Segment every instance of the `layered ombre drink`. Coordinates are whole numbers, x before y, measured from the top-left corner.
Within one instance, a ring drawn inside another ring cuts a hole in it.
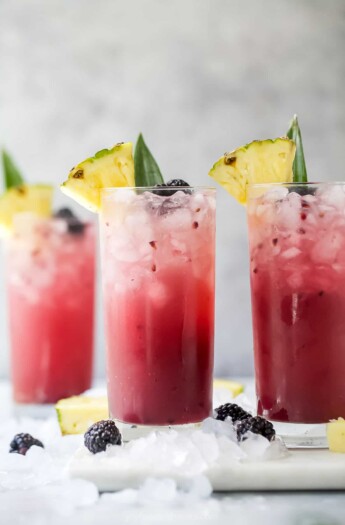
[[[345,183],[281,184],[253,185],[249,190],[247,203],[249,234],[256,387],[258,400],[258,413],[274,421],[311,424],[327,422],[331,419],[345,416]]]
[[[130,188],[106,189],[102,191],[102,205],[100,215],[103,281],[106,327],[108,396],[111,417],[123,423],[154,426],[186,424],[200,422],[211,414],[214,330],[215,190],[207,188]]]
[[[11,362],[13,390],[15,402],[28,404],[53,403],[62,398],[82,393],[91,386],[93,347],[94,282],[95,262],[95,233],[93,224],[78,221],[69,215],[49,218],[38,217],[31,213],[17,214],[13,220],[13,232],[6,242],[7,282],[11,348]]]

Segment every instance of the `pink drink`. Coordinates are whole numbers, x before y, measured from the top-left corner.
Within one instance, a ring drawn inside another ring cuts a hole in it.
[[[248,209],[251,267],[252,304],[258,413],[274,421],[301,423],[321,423],[340,416],[345,417],[345,184],[324,183],[305,186],[256,185],[251,188]]]
[[[15,235],[8,241],[7,252],[7,276],[11,348],[12,378],[15,402],[24,403],[53,403],[62,398],[81,393],[90,387],[92,370],[95,247],[94,228],[88,223],[80,233],[69,233],[66,220],[59,219],[42,220],[27,214],[16,217]]]
[[[108,396],[111,416],[125,423],[148,425],[168,425],[198,422],[209,416],[212,409],[212,392],[214,311],[215,190],[195,188],[190,195],[180,191],[171,196],[158,196],[144,189],[116,189],[103,191],[101,229],[107,349]]]

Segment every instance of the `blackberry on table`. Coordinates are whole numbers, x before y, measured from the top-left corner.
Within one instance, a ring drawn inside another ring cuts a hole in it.
[[[27,433],[20,433],[15,435],[10,444],[10,448],[9,453],[18,453],[24,456],[29,449],[33,445],[45,448],[42,442],[31,435]]]
[[[271,441],[275,439],[275,431],[272,423],[268,421],[265,418],[258,416],[254,417],[250,417],[239,422],[236,427],[238,441],[242,441],[246,439],[246,433],[250,432],[261,435]]]
[[[84,443],[88,450],[94,454],[106,450],[107,445],[121,445],[122,440],[120,431],[116,426],[115,422],[111,420],[101,420],[90,427],[84,435]]]
[[[246,418],[250,418],[251,414],[246,411],[241,407],[236,404],[232,403],[227,403],[222,405],[215,409],[216,415],[216,419],[223,421],[228,417],[230,417],[233,423],[240,421]]]

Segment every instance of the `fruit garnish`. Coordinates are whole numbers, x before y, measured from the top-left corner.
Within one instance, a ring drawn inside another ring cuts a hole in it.
[[[250,432],[261,435],[270,441],[275,440],[275,431],[273,426],[271,422],[260,416],[250,417],[242,420],[237,424],[236,428],[238,441],[244,441],[247,437],[247,433]]]
[[[165,183],[158,165],[146,144],[141,133],[139,135],[135,148],[134,160],[135,172],[135,186],[140,187],[154,186]]]
[[[54,217],[65,220],[67,224],[67,229],[69,234],[76,235],[81,235],[84,231],[85,227],[85,223],[79,220],[79,218],[75,215],[71,209],[65,207],[58,210],[54,213]]]
[[[161,196],[170,196],[174,194],[179,190],[185,193],[190,194],[192,190],[188,189],[190,185],[182,179],[172,179],[166,183],[160,184],[156,184],[155,187],[154,193]]]
[[[94,423],[103,419],[107,419],[109,414],[107,397],[74,396],[69,398],[63,399],[58,401],[55,407],[60,428],[63,435],[70,434],[82,434]]]
[[[2,162],[3,166],[4,184],[6,189],[13,187],[19,186],[24,184],[24,180],[19,170],[15,164],[12,158],[6,150],[2,150]]]
[[[331,420],[327,425],[326,434],[327,432],[327,439],[329,448],[331,452],[345,453],[345,420],[341,417],[336,420]]]
[[[84,436],[84,443],[86,447],[91,453],[95,454],[100,452],[105,451],[108,445],[121,445],[122,439],[121,434],[116,425],[114,421],[110,420],[103,420],[97,422],[90,427],[87,431]]]
[[[11,234],[13,227],[13,220],[15,215],[24,212],[31,212],[40,217],[50,217],[51,215],[53,194],[53,187],[46,185],[22,185],[8,189],[4,194],[0,196],[0,234],[7,235]]]
[[[213,387],[216,388],[221,388],[229,390],[233,397],[235,397],[240,394],[244,391],[244,386],[241,384],[237,382],[225,379],[214,379],[213,383]]]
[[[135,185],[134,172],[134,163],[132,153],[132,143],[120,143],[109,149],[104,149],[98,152],[92,157],[87,159],[80,163],[70,171],[68,178],[60,187],[63,192],[71,197],[84,207],[94,212],[99,212],[101,205],[101,190],[105,188],[116,187],[132,187]]]
[[[215,418],[218,420],[225,421],[226,418],[231,418],[232,422],[234,423],[250,417],[251,417],[251,414],[238,405],[234,403],[227,403],[222,405],[215,409]]]
[[[247,189],[249,184],[258,183],[287,183],[292,181],[293,177],[292,167],[296,149],[294,142],[286,137],[282,138],[254,141],[231,152],[227,153],[216,162],[208,174],[214,179],[242,204],[246,204],[247,198]]]
[[[293,182],[298,183],[304,182],[308,182],[307,173],[304,155],[301,133],[297,117],[295,114],[290,124],[290,127],[287,133],[287,137],[292,140],[293,140],[296,146],[296,152],[295,157],[293,163]]]
[[[9,453],[17,453],[22,455],[26,455],[27,451],[33,446],[38,446],[44,448],[44,446],[42,442],[31,435],[27,433],[20,433],[15,435],[10,444],[10,448]]]

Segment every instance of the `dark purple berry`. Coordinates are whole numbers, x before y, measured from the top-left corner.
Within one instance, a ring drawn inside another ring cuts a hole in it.
[[[85,227],[85,223],[79,220],[77,216],[73,212],[70,208],[65,207],[60,209],[54,213],[54,217],[57,218],[62,219],[66,221],[68,226],[68,233],[75,235],[81,235],[84,231]]]
[[[275,439],[275,431],[272,423],[268,421],[265,418],[258,416],[254,417],[250,417],[242,420],[236,425],[237,437],[239,441],[244,441],[247,437],[247,433],[250,432],[261,435],[271,441]]]
[[[241,420],[246,418],[251,417],[251,414],[246,411],[241,407],[236,404],[232,403],[227,403],[222,405],[215,409],[216,419],[224,421],[227,417],[231,418],[232,422],[234,423]]]
[[[172,179],[167,182],[168,183],[156,185],[154,191],[155,194],[162,196],[171,196],[177,192],[178,191],[182,191],[185,193],[190,194],[192,190],[188,189],[191,186],[186,182],[181,179]],[[172,189],[175,188],[177,189]]]
[[[20,433],[15,435],[10,444],[10,448],[9,453],[18,453],[24,456],[28,450],[34,445],[44,448],[43,443],[39,440],[27,433]]]
[[[92,425],[87,431],[84,435],[84,443],[88,450],[94,454],[101,452],[106,450],[107,445],[121,445],[122,439],[121,434],[114,421],[110,420],[102,420]]]

